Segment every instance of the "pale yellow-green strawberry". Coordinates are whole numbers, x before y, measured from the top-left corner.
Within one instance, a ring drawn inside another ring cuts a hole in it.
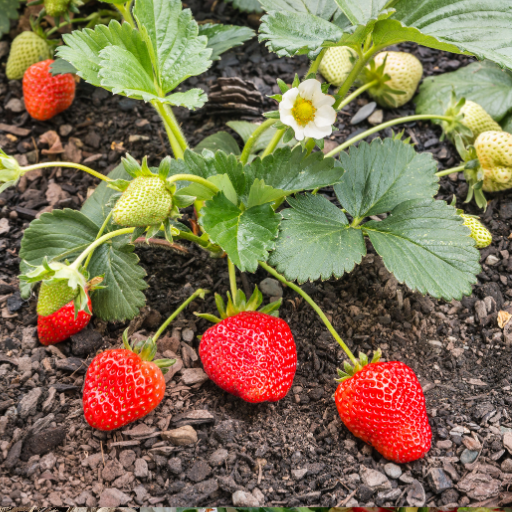
[[[502,131],[489,131],[480,134],[475,141],[474,145],[478,159],[482,168],[483,176],[483,183],[482,190],[489,192],[495,192],[512,188],[512,134]]]
[[[462,124],[468,128],[473,132],[474,139],[476,139],[481,133],[489,131],[502,131],[501,127],[479,104],[467,99],[460,111],[464,116]]]
[[[22,79],[25,72],[30,66],[42,60],[46,60],[51,58],[51,51],[46,41],[33,32],[29,31],[25,31],[17,36],[13,41],[11,47],[6,67],[6,75],[9,80],[13,80]]]
[[[70,0],[44,0],[44,6],[47,14],[53,17],[58,18],[64,15],[67,11]]]
[[[339,88],[344,83],[354,66],[355,59],[357,58],[357,53],[351,48],[342,46],[329,48],[322,59],[319,68],[320,72],[326,81]]]
[[[154,225],[162,222],[168,218],[172,208],[172,196],[165,183],[159,176],[151,177],[141,176],[134,179],[123,193],[121,197],[117,202],[113,210],[113,219],[115,223],[123,226],[140,227]]]
[[[492,243],[492,236],[489,230],[475,217],[461,213],[460,217],[461,216],[464,221],[464,225],[468,227],[471,231],[471,237],[475,240],[476,244],[476,248],[480,249],[484,248],[488,246]]]
[[[39,293],[37,308],[37,312],[39,316],[47,316],[57,311],[71,301],[78,295],[79,291],[78,289],[74,290],[68,286],[68,280],[60,280],[58,281],[52,281],[48,282],[42,281]]]
[[[363,77],[365,83],[382,77],[383,74],[389,76],[389,80],[382,82],[382,80],[376,85],[370,88],[368,92],[380,106],[390,108],[396,108],[402,106],[412,99],[415,93],[423,74],[423,67],[421,63],[414,55],[403,52],[395,52],[389,51],[377,54],[373,62],[369,64],[364,72]],[[393,91],[399,91],[403,94],[399,94]],[[382,73],[380,69],[384,64]]]

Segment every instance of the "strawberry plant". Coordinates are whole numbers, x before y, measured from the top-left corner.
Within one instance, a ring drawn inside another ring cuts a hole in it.
[[[245,141],[242,149],[230,134],[221,131],[191,148],[174,114],[172,107],[201,108],[208,99],[203,89],[187,87],[186,79],[202,74],[221,53],[251,37],[252,30],[220,25],[198,25],[179,0],[135,0],[134,4],[115,4],[125,19],[68,34],[56,52],[83,80],[116,94],[150,103],[160,116],[175,158],[165,157],[157,168],[128,156],[107,177],[86,166],[70,162],[45,162],[23,167],[3,152],[0,156],[0,182],[13,187],[24,173],[37,168],[68,167],[87,172],[103,181],[79,211],[65,210],[44,214],[26,229],[20,252],[24,298],[29,296],[35,283],[43,281],[39,294],[45,297],[49,288],[61,290],[51,304],[52,315],[73,300],[75,320],[80,309],[107,321],[131,320],[144,304],[144,272],[139,266],[133,243],[144,238],[149,245],[158,239],[190,241],[215,258],[226,257],[230,286],[227,303],[216,295],[220,317],[209,313],[199,315],[215,323],[203,335],[199,349],[206,373],[223,389],[251,402],[280,400],[291,387],[296,365],[295,343],[288,324],[277,318],[279,303],[263,305],[257,288],[249,299],[236,286],[236,272],[255,272],[259,267],[303,297],[315,311],[351,361],[345,365],[336,397],[340,416],[349,429],[391,460],[406,462],[422,457],[430,448],[431,436],[423,395],[415,374],[404,363],[369,361],[366,354],[354,356],[321,309],[299,285],[308,281],[339,279],[361,262],[370,243],[397,280],[418,292],[449,301],[470,294],[480,269],[478,248],[488,242],[476,224],[447,202],[435,200],[440,176],[458,170],[477,173],[484,189],[509,185],[511,167],[508,132],[491,131],[497,112],[482,104],[492,119],[457,96],[454,103],[437,107],[379,124],[323,154],[324,138],[332,133],[338,111],[366,91],[388,109],[402,105],[414,95],[422,74],[422,64],[412,55],[382,50],[406,40],[446,51],[471,54],[494,61],[499,65],[512,67],[511,11],[507,0],[493,0],[485,6],[486,22],[492,30],[474,31],[475,20],[481,20],[482,7],[471,0],[259,0],[264,11],[259,38],[280,56],[307,54],[312,62],[307,75],[288,84],[276,77],[280,93],[273,96],[277,110],[265,113],[266,120],[259,125],[236,120],[228,124]],[[123,349],[98,355],[88,371],[83,403],[88,422],[97,429],[113,429],[139,418],[157,406],[163,395],[162,364],[152,363],[156,340],[178,313],[174,313],[148,342],[130,347],[125,336]],[[464,166],[439,172],[431,153],[419,153],[401,136],[354,144],[380,131],[406,122],[441,121],[464,154]],[[130,372],[147,372],[152,384],[139,391],[148,398],[132,407],[125,394]],[[182,219],[183,210],[194,205],[195,220],[189,227]],[[88,289],[88,278],[102,278],[102,287]],[[317,192],[323,187],[333,187],[332,201]],[[320,70],[334,85],[317,80]],[[114,368],[113,383],[102,369]],[[474,147],[467,146],[465,136],[475,136]],[[419,108],[425,103],[425,85],[420,93]]]

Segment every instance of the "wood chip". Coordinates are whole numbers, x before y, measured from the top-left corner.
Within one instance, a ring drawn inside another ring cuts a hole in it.
[[[0,130],[4,132],[16,135],[22,137],[28,136],[31,132],[31,130],[29,129],[21,128],[17,126],[5,124],[6,123],[0,123]]]
[[[498,313],[497,321],[500,328],[503,329],[508,322],[509,322],[512,317],[512,316],[509,312],[502,310]]]

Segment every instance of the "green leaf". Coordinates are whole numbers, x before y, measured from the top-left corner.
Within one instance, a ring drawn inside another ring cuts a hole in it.
[[[266,41],[266,46],[280,57],[286,56],[291,57],[295,55],[308,53],[311,59],[316,57],[324,44],[329,43],[333,44],[341,39],[343,32],[339,27],[320,17],[301,12],[284,12],[272,11],[263,17],[259,32],[259,41]]]
[[[266,185],[264,181],[256,178],[250,188],[249,193],[247,200],[247,207],[250,208],[254,206],[262,205],[268,203],[273,202],[285,196],[286,192],[282,190],[274,188],[270,186]]]
[[[393,18],[410,29],[402,29],[395,23],[387,21],[379,22],[379,42],[374,38],[375,43],[395,44],[401,41],[412,41],[427,46],[457,53],[470,53],[481,59],[488,59],[512,69],[512,7],[509,0],[486,0],[482,2],[475,0],[399,0],[392,6],[397,10]],[[425,35],[438,41],[440,45],[432,43],[431,39],[426,39]]]
[[[476,275],[481,271],[479,263],[480,253],[474,246],[474,241],[470,236],[470,231],[463,225],[463,221],[454,208],[441,201],[430,199],[408,200],[397,206],[384,221],[370,221],[362,226],[389,271],[394,273],[397,279],[411,288],[444,300],[459,299],[464,295],[471,295],[471,285],[477,282]]]
[[[337,4],[353,25],[366,25],[370,19],[376,19],[389,2],[389,0],[335,0]]]
[[[73,65],[61,58],[57,58],[50,66],[50,72],[53,76],[62,74],[75,73],[77,72],[76,68]]]
[[[159,87],[166,93],[172,90],[189,77],[199,75],[207,70],[211,64],[210,56],[212,52],[207,47],[207,37],[198,35],[199,31],[197,23],[193,18],[190,9],[182,9],[181,0],[136,0],[133,12],[149,50],[155,70]]]
[[[340,158],[341,165],[346,171],[334,188],[340,202],[354,218],[361,218],[390,211],[405,200],[420,198],[430,198],[435,194],[438,188],[438,178],[434,175],[438,168],[431,154],[427,153],[418,154],[412,146],[401,141],[389,139],[374,139],[371,144],[363,142],[356,148],[352,147],[349,153],[341,153]]]
[[[20,6],[19,0],[0,0],[0,38],[5,34],[9,32],[10,28],[10,20],[14,20],[18,19],[18,10]]]
[[[221,192],[205,203],[205,207],[201,211],[200,223],[209,235],[212,242],[221,246],[228,256],[241,271],[256,272],[259,260],[267,261],[268,252],[273,249],[279,226],[281,215],[274,212],[270,205],[262,205],[249,208],[243,211],[227,199],[225,195]]]
[[[293,13],[302,13],[311,14],[322,18],[326,20],[330,20],[339,8],[335,0],[259,0],[264,10],[268,12],[273,11],[279,11]]]
[[[512,72],[500,69],[498,65],[488,61],[473,63],[454,72],[444,74],[434,77],[425,78],[415,99],[417,114],[436,114],[443,115],[450,102],[452,89],[458,98],[465,98],[479,104],[497,121],[502,120],[507,113],[512,111]]]
[[[258,13],[262,12],[259,0],[225,0],[229,3],[233,3],[233,7],[243,12]]]
[[[123,236],[103,245],[94,251],[88,269],[92,277],[104,274],[105,278],[102,284],[107,288],[93,292],[91,296],[94,313],[102,319],[120,321],[133,318],[145,302],[145,297],[141,290],[147,288],[143,278],[146,272],[138,266],[138,258],[133,252],[134,247],[126,245],[130,236]],[[95,240],[99,229],[98,225],[81,212],[67,209],[44,214],[38,219],[32,222],[25,232],[20,251],[22,273],[28,268],[26,264],[39,265],[44,257],[72,260]]]
[[[228,121],[226,124],[239,135],[243,140],[245,144],[250,136],[259,125],[245,121]],[[262,134],[255,143],[252,148],[251,154],[255,154],[261,152],[267,147],[277,130],[274,126],[272,126]],[[298,142],[292,137],[286,144],[282,138],[277,147],[278,148],[289,146],[294,147]]]
[[[190,89],[185,92],[179,92],[168,95],[163,99],[159,99],[157,100],[163,103],[168,103],[175,106],[180,106],[185,107],[191,110],[195,110],[197,108],[201,108],[205,104],[207,100],[207,96],[202,89],[196,88],[194,89]]]
[[[215,152],[221,150],[228,154],[240,155],[240,149],[236,139],[228,133],[224,131],[220,131],[207,137],[200,142],[194,149],[195,152],[200,153],[205,149]]]
[[[512,133],[512,113],[502,120],[502,126],[503,130],[509,133]]]
[[[283,219],[275,250],[270,256],[269,263],[291,280],[297,280],[300,284],[308,280],[327,279],[333,276],[339,278],[346,272],[350,272],[366,253],[365,243],[361,230],[351,228],[344,213],[322,196],[308,195],[287,199],[291,208],[283,211]]]
[[[269,186],[286,191],[287,195],[297,192],[332,185],[339,182],[344,171],[342,167],[337,167],[334,159],[325,157],[321,152],[316,152],[306,156],[306,152],[299,146],[292,151],[289,147],[284,147],[267,156],[262,161],[258,156],[245,170],[249,184],[256,178],[262,179]]]
[[[241,45],[245,42],[254,37],[255,33],[253,30],[247,27],[229,25],[215,24],[205,24],[199,26],[199,34],[208,38],[208,48],[212,48],[211,60],[220,60],[220,55],[230,49]]]

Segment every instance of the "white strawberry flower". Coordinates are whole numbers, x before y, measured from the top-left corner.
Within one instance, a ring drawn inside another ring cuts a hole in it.
[[[284,124],[291,127],[295,133],[295,137],[299,142],[305,138],[322,139],[332,133],[332,126],[336,119],[336,112],[332,106],[336,100],[333,97],[323,93],[320,82],[315,79],[308,79],[301,83],[298,87],[292,88],[283,95],[282,100],[279,105],[280,120]]]

